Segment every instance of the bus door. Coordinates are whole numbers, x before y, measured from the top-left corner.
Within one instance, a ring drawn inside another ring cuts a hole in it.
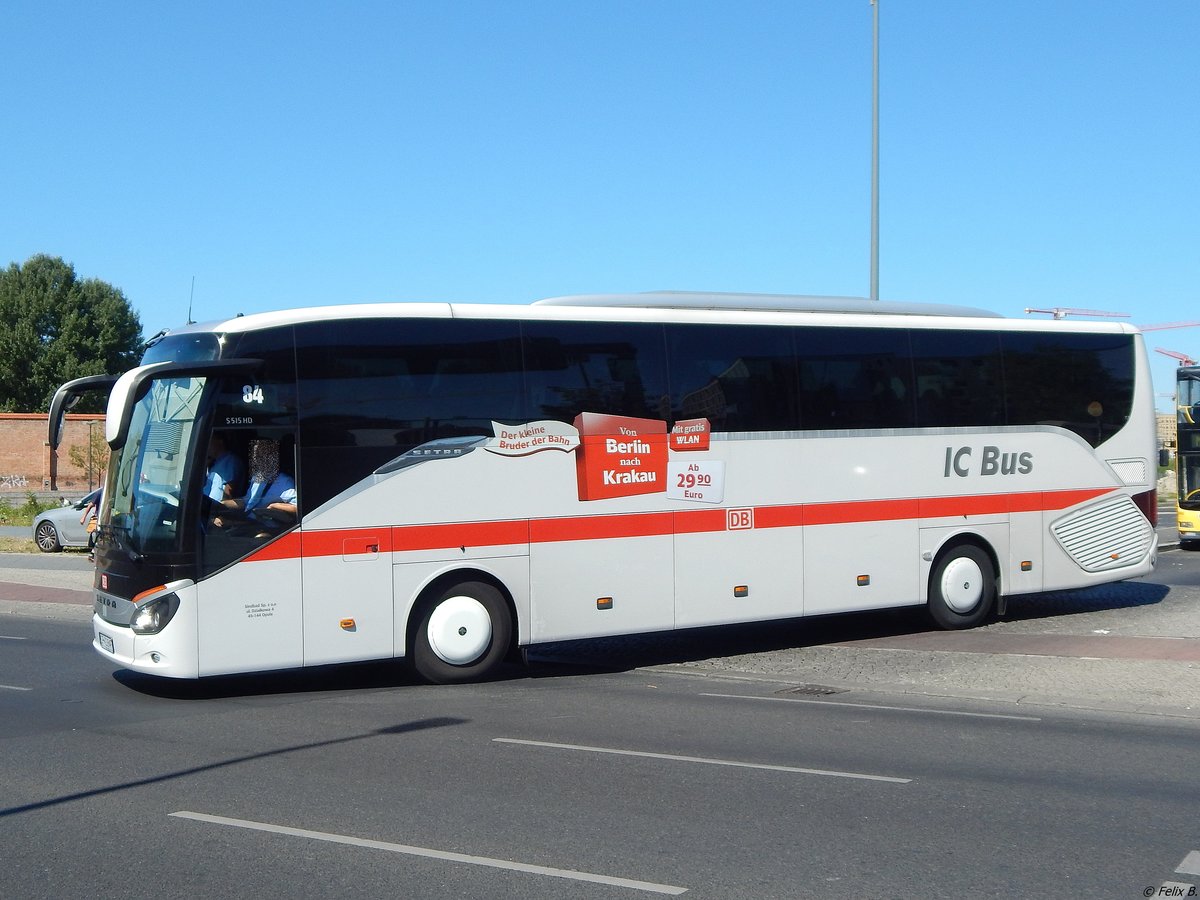
[[[279,554],[280,548],[268,543],[254,553],[201,581],[197,586],[198,642],[199,675],[298,667],[302,661],[301,575],[299,558]],[[279,545],[288,544],[288,537],[277,539]]]
[[[303,662],[302,569],[298,528],[300,501],[297,484],[294,380],[272,379],[269,367],[252,375],[223,378],[205,432],[207,463],[196,490],[204,498],[200,526],[200,577],[197,587],[199,674],[295,667]]]

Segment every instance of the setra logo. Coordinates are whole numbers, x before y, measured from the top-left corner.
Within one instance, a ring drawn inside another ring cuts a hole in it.
[[[754,528],[753,515],[753,509],[731,509],[727,510],[727,530],[745,530]]]

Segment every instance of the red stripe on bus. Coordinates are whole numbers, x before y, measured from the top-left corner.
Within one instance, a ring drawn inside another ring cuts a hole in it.
[[[302,548],[304,556],[355,555],[372,552],[389,552],[393,550],[393,528],[386,527],[344,530],[312,531],[302,532]]]
[[[805,510],[804,525],[842,524],[881,521],[892,521],[917,518],[919,501],[914,499],[827,503],[808,505]],[[759,514],[756,510],[755,525],[759,525]]]
[[[263,546],[246,558],[246,562],[272,561],[297,558],[301,556],[301,532],[290,532]]]
[[[674,513],[674,533],[679,534],[714,532],[726,530],[727,510],[723,509],[711,509],[678,511]]]
[[[924,498],[919,501],[919,518],[929,518],[1045,511],[1052,511],[1066,508],[1110,492],[1109,488],[1089,489],[933,498]]]
[[[810,516],[811,511],[816,508],[817,504],[799,504],[795,505],[759,507],[753,509],[753,528],[801,527],[812,523]]]
[[[670,512],[614,515],[604,515],[530,520],[529,537],[531,543],[544,543],[583,540],[611,539],[668,535],[673,533],[674,514]]]
[[[1092,489],[1070,490],[1042,492],[1042,506],[1029,509],[1013,510],[1011,511],[1034,511],[1038,510],[1049,511],[1063,509],[1112,492],[1113,488],[1094,488]],[[1013,495],[1019,497],[1022,495]]]
[[[530,542],[531,523],[525,520],[511,520],[431,525],[399,526],[392,528],[393,551],[406,551],[505,545],[512,544],[526,544]]]
[[[484,547],[720,532],[727,531],[729,508],[669,512],[617,514],[523,520],[493,521],[292,532],[256,551],[245,560],[253,562],[308,557]],[[753,512],[753,529],[827,525],[1060,510],[1112,492],[1111,488],[1086,489],[934,498],[833,502],[745,508]]]

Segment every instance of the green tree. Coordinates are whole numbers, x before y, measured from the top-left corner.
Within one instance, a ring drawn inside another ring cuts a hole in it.
[[[103,423],[97,423],[97,425],[89,428],[89,437],[87,442],[81,445],[71,445],[68,449],[68,458],[74,466],[89,474],[89,484],[101,484],[109,461],[110,448],[106,440]]]
[[[120,290],[98,279],[78,280],[73,266],[60,258],[38,254],[21,265],[14,263],[0,273],[0,411],[46,411],[56,388],[65,381],[88,375],[121,373],[136,364],[142,343],[140,319]],[[103,408],[103,397],[91,393],[80,404],[76,412],[97,412]]]

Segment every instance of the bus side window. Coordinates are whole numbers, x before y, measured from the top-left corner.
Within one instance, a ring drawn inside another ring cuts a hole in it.
[[[661,400],[667,393],[666,363],[661,325],[644,323],[594,323],[540,321],[522,323],[522,345],[525,362],[525,417],[531,420],[547,418],[571,423],[582,411],[648,418],[664,418]]]

